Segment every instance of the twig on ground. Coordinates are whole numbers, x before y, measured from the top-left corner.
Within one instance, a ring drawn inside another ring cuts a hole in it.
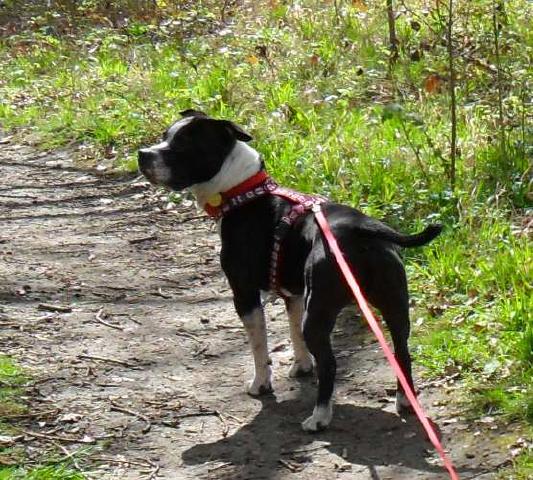
[[[177,410],[182,408],[182,404],[180,400],[174,400],[173,399],[174,403],[173,405],[169,405],[169,401],[168,400],[162,401],[158,400],[158,401],[149,400],[145,399],[144,402],[145,403],[149,405],[154,406],[160,409],[164,409]]]
[[[4,447],[8,447],[13,445],[24,437],[23,435],[19,435],[17,436],[8,436],[10,437],[4,436],[0,436],[0,446]]]
[[[278,462],[289,470],[294,473],[299,471],[303,468],[300,466],[293,465],[293,464],[282,459],[278,459]]]
[[[60,444],[53,442],[54,445],[62,451],[65,455],[65,456],[60,459],[60,462],[65,462],[65,461],[70,459],[77,470],[82,471],[82,470],[80,466],[74,457],[77,453],[77,450],[70,452],[65,447]]]
[[[124,328],[118,325],[115,325],[106,321],[102,318],[103,311],[104,311],[103,307],[99,309],[100,310],[96,313],[95,317],[98,322],[104,325],[117,330],[124,331]]]
[[[206,215],[200,215],[198,216],[189,217],[182,219],[180,219],[179,222],[181,224],[188,223],[186,222],[203,219],[207,219],[210,218]]]
[[[147,459],[145,460],[152,468],[153,469],[149,472],[148,473],[148,480],[152,480],[156,478],[158,473],[160,469],[160,465]]]
[[[72,306],[60,305],[43,303],[39,303],[37,308],[40,310],[55,312],[68,313],[72,312]]]
[[[20,385],[14,384],[10,382],[8,382],[4,380],[0,380],[0,386],[6,387],[9,388],[15,388],[20,387]]]
[[[503,467],[511,464],[513,460],[509,459],[505,459],[497,464],[493,465],[489,468],[475,473],[473,476],[465,477],[464,476],[465,480],[472,480],[488,473],[492,473]]]
[[[54,440],[72,443],[93,444],[96,442],[96,439],[87,437],[81,438],[68,437],[57,435],[40,433],[22,429],[21,432],[28,436],[45,439],[53,441]]]
[[[134,368],[137,366],[127,362],[115,359],[85,354],[79,354],[78,353],[77,358],[82,359],[86,359],[99,361],[116,364],[127,367]]]
[[[129,314],[125,313],[113,313],[114,316],[122,316],[126,317],[132,322],[139,325],[142,325],[142,322],[139,321],[134,318]]]
[[[135,244],[139,244],[145,242],[153,240],[155,240],[158,238],[157,235],[152,235],[148,236],[139,238],[136,238],[128,240],[129,243],[133,245]]]
[[[151,467],[152,469],[147,474],[149,475],[148,479],[151,480],[156,478],[161,466],[150,460],[141,458],[133,459],[121,459],[110,457],[103,455],[98,456],[91,456],[90,458],[93,460],[127,465],[131,465],[143,467]]]
[[[215,410],[216,411],[209,411],[205,410],[207,411],[192,412],[180,414],[175,416],[174,418],[179,420],[180,419],[193,417],[204,416],[218,416],[219,412]]]
[[[142,433],[148,433],[151,428],[151,423],[150,419],[146,416],[130,409],[123,406],[111,400],[111,411],[117,411],[123,413],[129,414],[136,417],[141,419],[146,422],[146,426],[142,428]]]
[[[225,463],[220,464],[210,468],[208,468],[208,472],[210,473],[212,472],[228,466],[233,466],[233,463],[229,462],[225,462]]]
[[[186,332],[182,330],[178,330],[176,333],[176,335],[181,336],[192,339],[193,340],[199,344],[200,344],[204,343],[202,342],[194,335],[188,332]]]
[[[222,433],[223,437],[228,436],[229,428],[226,422],[223,414],[217,410],[201,410],[198,412],[193,412],[180,414],[175,416],[174,419],[179,420],[185,418],[195,417],[200,416],[216,416],[220,421],[222,425]]]
[[[237,417],[227,413],[224,413],[225,417],[229,418],[235,421],[240,424],[242,424],[245,422],[241,419],[240,419]]]
[[[99,456],[91,456],[90,458],[93,460],[113,463],[140,466],[144,467],[149,466],[146,462],[141,462],[137,460],[124,459],[120,459],[106,456],[105,455],[101,455]]]
[[[172,295],[167,294],[162,291],[161,286],[160,288],[159,286],[157,291],[152,293],[154,295],[159,296],[165,299],[171,299],[172,297]]]
[[[294,449],[292,450],[282,450],[281,453],[283,455],[294,454],[305,453],[322,449],[327,447],[331,445],[331,444],[332,443],[328,442],[321,443],[323,444],[307,447]]]
[[[46,416],[59,413],[60,409],[54,409],[52,410],[35,412],[31,413],[18,414],[8,415],[3,415],[2,418],[5,419],[29,418],[37,418]]]
[[[229,427],[225,420],[224,416],[219,412],[218,413],[218,417],[222,425],[222,435],[225,439],[226,438],[229,432]]]
[[[243,331],[243,327],[242,326],[234,325],[220,324],[216,324],[215,327],[216,330],[225,329],[230,329]]]
[[[189,286],[185,286],[181,285],[182,281],[183,280],[176,280],[165,277],[155,277],[156,279],[165,281],[170,283],[173,284],[173,288],[180,290],[188,290],[191,288],[189,284]]]

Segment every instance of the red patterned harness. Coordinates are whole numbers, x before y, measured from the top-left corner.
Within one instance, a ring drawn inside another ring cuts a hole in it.
[[[274,231],[274,239],[270,262],[269,279],[271,290],[283,297],[286,296],[280,291],[279,278],[279,269],[283,240],[295,221],[302,215],[312,210],[313,206],[327,202],[327,198],[317,195],[304,194],[278,185],[263,169],[262,170],[255,175],[228,191],[221,193],[220,206],[214,206],[207,203],[204,208],[208,215],[215,219],[220,219],[233,210],[266,195],[273,195],[281,197],[290,202],[292,206],[288,213],[281,218]]]

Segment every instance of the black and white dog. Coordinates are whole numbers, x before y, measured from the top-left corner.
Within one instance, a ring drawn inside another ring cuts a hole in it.
[[[287,309],[295,360],[288,373],[290,378],[311,373],[315,363],[318,379],[318,395],[313,414],[302,423],[304,431],[317,431],[327,427],[331,421],[336,364],[329,338],[339,311],[353,300],[316,223],[313,214],[308,212],[298,217],[285,236],[282,245],[282,260],[278,272],[279,284]],[[139,150],[139,168],[151,183],[179,191],[189,187],[201,207],[208,206],[212,198],[220,200],[224,194],[256,175],[264,168],[258,152],[246,144],[252,138],[233,122],[211,118],[200,112],[189,110],[182,113],[183,118],[175,123],[165,132],[161,143]],[[405,271],[398,253],[398,247],[412,247],[424,245],[440,234],[441,226],[431,225],[418,235],[404,235],[348,206],[324,202],[322,209],[344,254],[355,273],[366,297],[381,313],[391,333],[396,356],[411,385],[413,385],[408,340],[410,329],[408,292]],[[221,218],[220,233],[222,242],[221,263],[234,295],[234,304],[247,332],[255,363],[255,376],[246,389],[253,396],[271,392],[271,364],[268,353],[265,320],[261,302],[261,292],[270,289],[269,273],[275,228],[291,208],[290,201],[275,195],[262,195],[232,210]],[[402,390],[398,385],[396,404],[398,412],[408,409],[409,405]]]

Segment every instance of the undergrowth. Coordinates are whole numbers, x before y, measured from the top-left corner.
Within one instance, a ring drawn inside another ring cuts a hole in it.
[[[52,457],[39,459],[42,464],[32,467],[27,466],[27,454],[22,445],[16,444],[12,445],[0,442],[0,480],[84,480],[86,477],[69,466],[69,461],[59,459],[55,461]],[[26,412],[27,408],[21,400],[24,385],[28,380],[27,374],[9,357],[0,354],[0,436],[4,441],[10,438],[16,438],[20,433],[19,427],[16,420],[18,415],[22,415]]]

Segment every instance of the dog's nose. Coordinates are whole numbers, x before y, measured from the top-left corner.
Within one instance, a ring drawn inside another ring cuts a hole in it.
[[[144,149],[140,149],[138,153],[139,155],[139,160],[145,160],[149,158],[151,156],[152,152],[150,148],[142,148]]]
[[[148,168],[153,160],[154,156],[154,152],[151,149],[147,148],[143,148],[145,149],[140,149],[138,153],[138,160],[139,168],[142,170]]]

